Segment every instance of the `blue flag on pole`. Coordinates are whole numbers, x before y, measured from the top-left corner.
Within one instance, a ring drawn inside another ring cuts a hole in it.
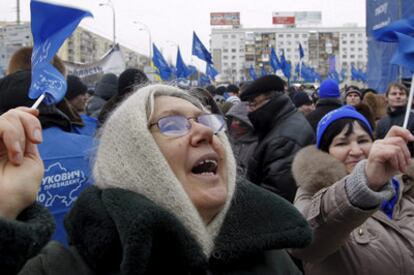
[[[207,63],[206,68],[206,75],[212,79],[216,79],[215,78],[218,74],[218,72],[214,67],[212,64]]]
[[[397,42],[398,38],[397,33],[401,33],[407,35],[409,35],[414,34],[414,16],[410,16],[412,17],[405,18],[391,23],[383,27],[372,31],[372,34],[375,39],[379,41],[388,42]]]
[[[279,60],[277,56],[273,47],[271,47],[270,64],[274,72],[275,72],[282,67],[281,66],[281,65]]]
[[[300,42],[299,45],[299,55],[301,60],[304,56],[304,51],[302,46]]]
[[[250,65],[249,72],[249,74],[252,80],[256,80],[257,78],[257,76],[254,68],[253,65]]]
[[[207,85],[211,84],[210,78],[207,76],[203,74],[201,74],[198,80],[198,85],[199,87],[203,87]]]
[[[409,36],[402,33],[396,33],[399,42],[399,46],[397,51],[393,56],[390,62],[390,63],[399,65],[408,69],[412,71],[414,71],[414,37]]]
[[[209,64],[212,64],[212,57],[208,50],[207,50],[198,37],[194,31],[193,33],[192,51],[192,55],[194,55],[203,60]]]
[[[154,65],[158,68],[159,72],[159,74],[162,80],[169,80],[171,76],[172,72],[171,68],[167,62],[165,60],[161,53],[158,49],[154,43],[153,46],[153,58],[152,58]]]
[[[176,72],[176,77],[178,78],[182,78],[186,79],[187,78],[191,75],[191,71],[190,70],[185,64],[182,58],[179,47],[177,49]]]
[[[89,16],[93,17],[89,11],[33,0],[31,0],[30,6],[31,12],[31,29],[34,43],[32,55],[32,78],[31,85],[28,96],[32,99],[36,99],[44,94],[45,96],[44,100],[45,104],[49,105],[57,103],[61,101],[65,95],[67,87],[66,81],[64,77],[50,62],[65,40],[76,28],[83,18]]]
[[[265,76],[268,75],[268,71],[267,73],[264,63],[261,67],[261,76]]]

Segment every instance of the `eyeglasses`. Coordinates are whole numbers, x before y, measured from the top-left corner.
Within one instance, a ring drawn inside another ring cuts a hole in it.
[[[179,115],[172,115],[160,118],[157,122],[149,124],[149,128],[156,125],[159,129],[162,134],[169,136],[181,136],[187,134],[191,128],[191,124],[189,120],[193,120],[213,130],[214,134],[217,134],[225,125],[223,116],[216,114],[203,114],[196,117],[187,117]]]

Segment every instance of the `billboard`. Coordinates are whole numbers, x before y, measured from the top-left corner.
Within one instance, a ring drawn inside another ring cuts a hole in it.
[[[210,25],[226,25],[239,26],[240,24],[240,13],[238,12],[214,12],[210,13]]]
[[[272,15],[272,24],[277,25],[310,25],[321,24],[322,18],[321,12],[319,11],[306,11],[302,12],[273,12]]]
[[[277,25],[295,25],[295,13],[293,12],[273,12],[272,15],[272,24]]]

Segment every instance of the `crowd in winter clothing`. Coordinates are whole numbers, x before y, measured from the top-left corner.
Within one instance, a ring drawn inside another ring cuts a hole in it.
[[[0,271],[4,274],[414,274],[414,166],[411,162],[414,122],[410,115],[407,129],[402,128],[408,100],[408,88],[398,83],[391,83],[384,94],[352,85],[341,88],[333,79],[324,80],[319,87],[290,86],[277,75],[266,75],[251,82],[203,87],[176,87],[172,85],[150,83],[145,73],[137,68],[128,68],[118,75],[111,73],[102,74],[91,90],[83,79],[67,73],[61,60],[56,56],[52,63],[66,78],[68,88],[64,101],[53,105],[40,104],[38,110],[30,109],[35,101],[27,97],[31,81],[30,62],[31,48],[23,48],[13,55],[6,76],[0,80],[0,237]]]

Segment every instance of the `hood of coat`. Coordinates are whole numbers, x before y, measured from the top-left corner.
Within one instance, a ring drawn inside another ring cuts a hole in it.
[[[347,175],[345,166],[338,160],[329,154],[318,149],[314,145],[310,145],[300,150],[296,155],[292,164],[292,174],[298,186],[309,192],[314,193],[322,189],[331,185]]]
[[[316,148],[315,145],[310,145],[300,150],[296,155],[292,164],[292,173],[298,187],[299,187],[310,193],[315,193],[322,189],[330,186],[347,175],[346,169],[343,163],[327,153]],[[412,160],[410,165],[404,175],[398,175],[396,178],[400,180],[404,185],[403,192],[409,194],[414,197],[414,188],[412,188],[414,181],[414,160]]]

